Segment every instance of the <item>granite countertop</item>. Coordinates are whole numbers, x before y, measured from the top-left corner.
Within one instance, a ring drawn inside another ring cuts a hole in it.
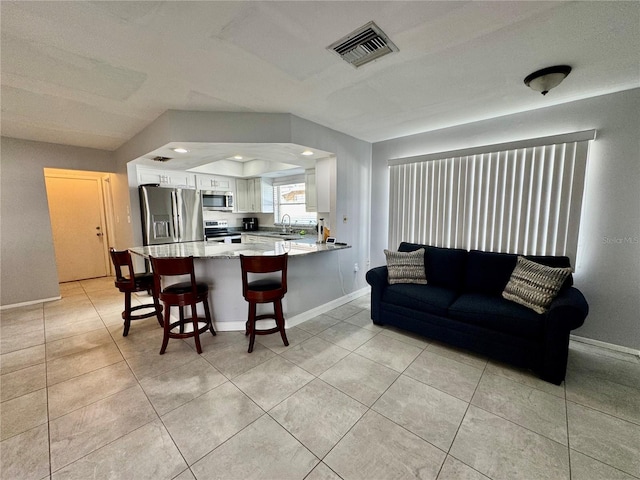
[[[338,245],[320,244],[305,242],[276,240],[269,242],[264,238],[259,242],[237,243],[197,242],[192,242],[147,246],[141,246],[128,248],[131,252],[147,258],[151,256],[160,258],[165,257],[185,257],[222,259],[227,258],[238,258],[240,254],[247,255],[259,256],[278,255],[287,253],[291,256],[300,256],[344,249],[352,247],[348,245]]]

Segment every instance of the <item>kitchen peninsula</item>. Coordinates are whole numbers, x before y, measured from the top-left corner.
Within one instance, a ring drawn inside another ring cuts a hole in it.
[[[269,241],[264,238],[254,241],[250,237],[242,243],[191,242],[135,247],[128,249],[133,253],[148,259],[150,257],[194,257],[196,278],[200,281],[206,281],[209,286],[209,299],[215,327],[219,331],[244,330],[247,316],[247,304],[242,295],[242,285],[239,255],[272,255],[289,254],[288,269],[288,291],[283,301],[284,314],[287,320],[342,297],[346,294],[343,282],[347,281],[340,267],[340,251],[351,247],[347,245],[337,245],[321,244],[299,241],[284,241],[277,239]]]

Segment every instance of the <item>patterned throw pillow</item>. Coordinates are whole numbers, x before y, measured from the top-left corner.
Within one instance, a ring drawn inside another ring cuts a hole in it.
[[[572,272],[572,268],[553,268],[533,262],[521,256],[518,256],[516,265],[502,294],[503,298],[513,301],[531,309],[540,314],[546,313],[549,306],[556,296],[567,278]]]
[[[388,280],[389,284],[407,283],[420,284],[427,284],[424,263],[425,249],[423,248],[410,252],[400,252],[384,250],[387,259],[388,275]]]

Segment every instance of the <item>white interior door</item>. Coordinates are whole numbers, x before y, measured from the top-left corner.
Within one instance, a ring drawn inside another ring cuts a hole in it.
[[[49,176],[45,177],[59,281],[63,282],[107,276],[108,272],[105,254],[105,245],[106,241],[100,179]]]

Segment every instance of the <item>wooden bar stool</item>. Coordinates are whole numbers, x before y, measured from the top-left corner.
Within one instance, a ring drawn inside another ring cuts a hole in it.
[[[245,335],[250,335],[250,340],[248,352],[252,352],[255,340],[255,335],[263,335],[280,332],[285,347],[289,345],[285,331],[285,323],[282,306],[282,299],[287,291],[287,269],[288,253],[277,256],[250,256],[240,255],[242,273],[243,295],[249,306],[248,320],[246,324]],[[256,315],[257,303],[274,303],[274,314],[268,314]],[[276,327],[264,330],[256,330],[256,321],[262,319],[275,319]],[[272,274],[277,272],[281,274],[276,277],[270,276],[265,278],[261,278],[248,282],[248,274]]]
[[[160,325],[163,326],[162,312],[162,308],[158,301],[154,288],[153,274],[148,272],[140,273],[135,273],[134,270],[131,256],[128,250],[120,251],[111,248],[110,253],[112,261],[114,264],[116,276],[115,285],[119,290],[125,294],[125,308],[122,314],[124,325],[123,336],[127,337],[130,327],[131,320],[137,320],[144,319],[156,316]],[[131,293],[143,291],[150,292],[153,296],[153,303],[139,305],[131,307]],[[154,309],[148,313],[134,314],[132,312],[143,309]],[[124,267],[127,267],[127,276],[124,275]]]
[[[197,353],[202,353],[199,335],[209,329],[212,335],[216,335],[212,322],[208,301],[208,285],[204,282],[197,282],[195,278],[193,256],[178,258],[160,258],[150,257],[154,279],[154,284],[160,300],[164,305],[164,335],[160,355],[164,354],[170,338],[187,338],[194,337]],[[190,281],[184,281],[161,288],[162,282],[165,277],[172,277],[188,275]],[[179,310],[179,320],[171,324],[170,310],[171,306],[177,306]],[[205,314],[204,318],[197,316],[196,303],[203,303]],[[187,305],[191,307],[191,318],[184,319],[184,309]],[[176,327],[178,331],[173,331]]]

